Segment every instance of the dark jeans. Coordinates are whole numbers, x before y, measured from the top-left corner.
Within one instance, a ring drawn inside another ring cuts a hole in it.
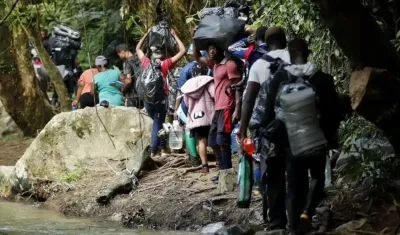
[[[286,188],[285,165],[285,157],[281,154],[277,153],[274,157],[267,158],[265,168],[266,166],[266,175],[263,180],[266,184],[268,211],[269,225],[271,230],[282,229],[286,229],[287,220],[286,211]]]
[[[167,99],[165,99],[165,101],[157,103],[158,104],[152,104],[145,102],[144,101],[144,106],[148,114],[153,120],[153,124],[151,136],[151,149],[152,153],[156,153],[159,149],[164,149],[166,145],[166,143],[165,138],[161,137],[158,137],[158,133],[163,127],[162,125],[165,121],[167,110]]]
[[[322,153],[311,157],[297,158],[293,157],[287,148],[285,151],[287,159],[286,164],[287,168],[288,192],[288,197],[287,206],[291,232],[298,232],[299,228],[300,217],[302,213],[306,213],[311,217],[319,203],[322,199],[324,190],[326,153]],[[309,181],[308,170],[310,170],[311,178],[311,182]]]
[[[80,98],[80,108],[84,109],[86,107],[94,107],[98,101],[98,97],[96,97],[96,101],[95,103],[94,96],[89,93],[91,92],[87,92],[87,93],[82,94]]]

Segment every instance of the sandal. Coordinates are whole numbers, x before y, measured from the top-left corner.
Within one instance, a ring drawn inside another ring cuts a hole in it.
[[[161,158],[163,158],[163,159],[168,157],[171,155],[164,150],[161,150]]]

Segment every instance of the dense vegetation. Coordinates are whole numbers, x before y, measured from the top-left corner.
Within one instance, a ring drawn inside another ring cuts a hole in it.
[[[156,22],[160,9],[165,11],[171,19],[176,30],[187,46],[191,42],[191,31],[198,21],[198,12],[204,7],[210,7],[223,4],[222,0],[217,1],[205,0],[200,1],[192,0],[125,0],[121,1],[103,0],[44,0],[28,1],[20,1],[8,20],[2,23],[5,24],[34,29],[37,34],[42,28],[51,31],[54,24],[65,23],[83,34],[84,47],[79,54],[79,59],[84,68],[89,65],[89,56],[93,62],[94,57],[100,54],[104,54],[111,58],[113,63],[120,66],[120,62],[114,52],[114,46],[122,42],[127,43],[133,48],[135,44],[145,31]],[[339,47],[331,33],[323,24],[317,4],[309,0],[251,0],[252,9],[251,24],[255,27],[262,25],[280,25],[287,30],[289,38],[300,37],[304,38],[309,42],[312,52],[311,59],[325,71],[333,75],[339,91],[344,95],[348,94],[349,80],[351,72],[350,62]],[[399,11],[395,1],[388,0],[384,1],[363,0],[362,3],[380,26],[396,48],[400,50]],[[379,185],[392,175],[376,170],[372,170],[376,168],[388,167],[387,161],[382,158],[383,153],[369,152],[359,149],[363,156],[347,170],[357,173],[351,175],[350,179],[363,180],[370,176],[376,180],[372,187]],[[376,129],[373,125],[357,115],[353,115],[341,124],[340,138],[343,151],[348,149],[352,139],[365,137],[384,138],[382,133]],[[10,10],[13,0],[0,2],[0,18],[4,17]],[[0,67],[5,61],[9,61],[5,55],[8,51],[0,51]],[[389,162],[390,166],[395,166]]]

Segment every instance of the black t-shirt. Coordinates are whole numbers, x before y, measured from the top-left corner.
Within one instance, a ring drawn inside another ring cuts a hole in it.
[[[134,77],[135,67],[134,62],[135,58],[136,57],[132,56],[130,57],[124,62],[123,67],[123,71],[124,75],[130,74],[133,78]]]
[[[125,95],[126,98],[132,98],[137,97],[137,93],[135,90],[135,85],[137,81],[140,76],[141,70],[140,65],[140,61],[138,57],[136,56],[130,56],[123,64],[123,74],[126,75],[130,74],[132,78],[132,82],[129,87],[128,87],[126,92]]]

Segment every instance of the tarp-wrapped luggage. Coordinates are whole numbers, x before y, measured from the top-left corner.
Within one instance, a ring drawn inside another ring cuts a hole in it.
[[[177,52],[177,43],[175,39],[171,34],[170,31],[171,29],[168,24],[164,22],[160,22],[160,23],[152,27],[144,43],[145,51],[149,50],[153,52],[159,53],[166,54],[167,57],[171,57],[175,55]]]
[[[239,15],[238,9],[231,7],[225,7],[227,8],[219,7],[215,7],[211,8],[204,8],[200,13],[200,19],[202,19],[206,16],[211,15],[223,16],[228,17],[237,18]]]
[[[222,49],[226,50],[229,46],[240,38],[240,34],[244,31],[245,21],[236,18],[220,16],[216,15],[206,15],[201,21],[197,29],[193,38],[196,49],[201,50],[207,50],[209,45],[212,43],[215,44]]]

